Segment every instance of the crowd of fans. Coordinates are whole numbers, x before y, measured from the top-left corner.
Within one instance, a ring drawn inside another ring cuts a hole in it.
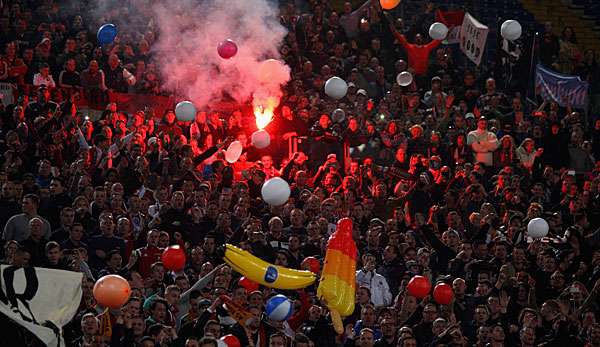
[[[0,81],[17,85],[19,98],[0,107],[0,225],[3,229],[3,264],[43,267],[83,272],[83,296],[78,314],[64,330],[67,346],[217,346],[216,338],[233,333],[243,346],[558,346],[599,346],[600,242],[600,119],[597,114],[561,107],[555,102],[526,99],[523,90],[510,88],[494,70],[462,62],[458,48],[428,40],[427,29],[434,20],[435,5],[429,3],[415,16],[383,15],[375,0],[356,8],[347,2],[339,13],[327,1],[310,0],[281,6],[281,22],[289,31],[281,48],[281,56],[293,71],[274,120],[268,127],[273,145],[262,151],[251,146],[253,115],[238,111],[227,114],[202,109],[192,124],[178,122],[172,109],[159,116],[149,107],[130,115],[109,104],[99,120],[90,119],[74,105],[81,94],[103,103],[106,90],[150,94],[163,94],[151,48],[157,34],[152,25],[133,27],[121,33],[118,44],[98,48],[91,34],[85,1],[0,1]],[[344,319],[346,333],[336,336],[325,304],[316,297],[316,285],[297,291],[282,291],[295,301],[295,314],[286,324],[270,321],[264,314],[264,302],[277,291],[265,287],[251,293],[237,283],[240,276],[223,263],[222,244],[232,243],[278,265],[297,269],[308,255],[323,260],[329,235],[341,216],[354,220],[354,236],[359,251],[355,313]],[[595,88],[600,79],[594,53],[578,46],[572,28],[566,28],[558,38],[548,25],[537,55],[543,65],[583,76]],[[107,274],[119,274],[129,280],[133,294],[123,309],[110,311],[111,337],[100,327],[102,308],[97,306],[91,291],[96,280]],[[431,298],[417,299],[407,294],[405,285],[416,273],[453,286],[455,299],[451,305],[439,305]],[[291,184],[291,200],[278,208],[261,202],[262,182],[278,175]],[[183,272],[167,272],[159,259],[163,248],[176,243],[186,248],[188,262]],[[323,95],[324,81],[337,74],[348,82],[348,95],[338,102]],[[32,335],[3,318],[1,324],[15,332],[1,339],[8,345],[40,345]],[[241,326],[223,307],[219,295],[228,295],[255,317]],[[547,238],[533,240],[526,235],[527,222],[535,217],[545,218],[551,227]],[[244,151],[238,163],[226,163],[222,151],[234,138],[244,143]],[[408,70],[415,76],[408,88],[395,83],[397,73]],[[298,152],[288,153],[288,139],[305,138]]]

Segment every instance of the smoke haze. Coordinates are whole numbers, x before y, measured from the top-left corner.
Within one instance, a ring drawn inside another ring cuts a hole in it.
[[[253,95],[255,108],[258,104],[266,108],[276,107],[281,96],[281,86],[290,79],[290,68],[280,62],[260,63],[268,59],[279,58],[278,49],[286,33],[285,28],[279,24],[277,6],[265,0],[233,0],[227,1],[217,0],[197,1],[183,0],[157,2],[152,6],[154,21],[158,34],[157,41],[153,47],[154,58],[160,70],[165,89],[190,100],[199,108],[207,107],[212,103],[222,100],[224,95],[229,95],[239,102],[247,102]],[[228,61],[220,58],[217,52],[218,42],[229,38],[236,42],[238,49],[237,55]]]

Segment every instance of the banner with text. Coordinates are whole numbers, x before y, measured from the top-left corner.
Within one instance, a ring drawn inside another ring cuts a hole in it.
[[[48,346],[64,346],[61,330],[63,326],[69,322],[77,312],[82,296],[82,273],[42,268],[28,267],[20,267],[0,265],[0,313],[5,315],[34,334],[44,343]]]
[[[468,13],[466,13],[460,31],[460,47],[463,53],[478,66],[480,64],[485,48],[489,28],[481,23]]]
[[[552,100],[556,102],[562,107],[571,106],[577,108],[585,108],[587,103],[588,91],[589,86],[587,82],[581,80],[579,76],[566,75],[555,72],[537,64],[536,71],[536,94],[542,96],[546,100]]]
[[[7,106],[14,103],[15,99],[15,92],[16,88],[14,84],[8,83],[0,83],[0,103],[1,103],[5,106]]]
[[[465,14],[464,10],[454,11],[443,11],[439,9],[436,12],[436,21],[444,24],[448,27],[449,31],[447,36],[443,43],[448,44],[455,44],[460,42],[460,33],[462,24],[464,20]]]

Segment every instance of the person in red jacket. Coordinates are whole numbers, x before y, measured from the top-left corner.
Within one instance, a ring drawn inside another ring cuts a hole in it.
[[[137,249],[132,252],[127,267],[129,269],[133,268],[136,264],[138,266],[137,270],[145,279],[151,274],[151,267],[153,263],[160,261],[163,249],[159,248],[158,244],[160,233],[157,229],[151,229],[147,235],[147,245]]]
[[[394,36],[405,50],[407,51],[409,67],[413,69],[416,76],[425,76],[427,72],[429,60],[429,56],[432,50],[436,48],[442,42],[439,40],[433,40],[427,44],[423,44],[423,38],[421,34],[416,35],[414,44],[409,43],[404,35],[398,32],[389,13],[386,13],[390,28]]]

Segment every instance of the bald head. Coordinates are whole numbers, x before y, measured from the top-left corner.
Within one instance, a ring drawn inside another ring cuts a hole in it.
[[[44,233],[43,227],[44,223],[40,218],[34,217],[36,218],[32,218],[29,222],[29,226],[31,238],[35,240],[39,240],[43,237]]]

